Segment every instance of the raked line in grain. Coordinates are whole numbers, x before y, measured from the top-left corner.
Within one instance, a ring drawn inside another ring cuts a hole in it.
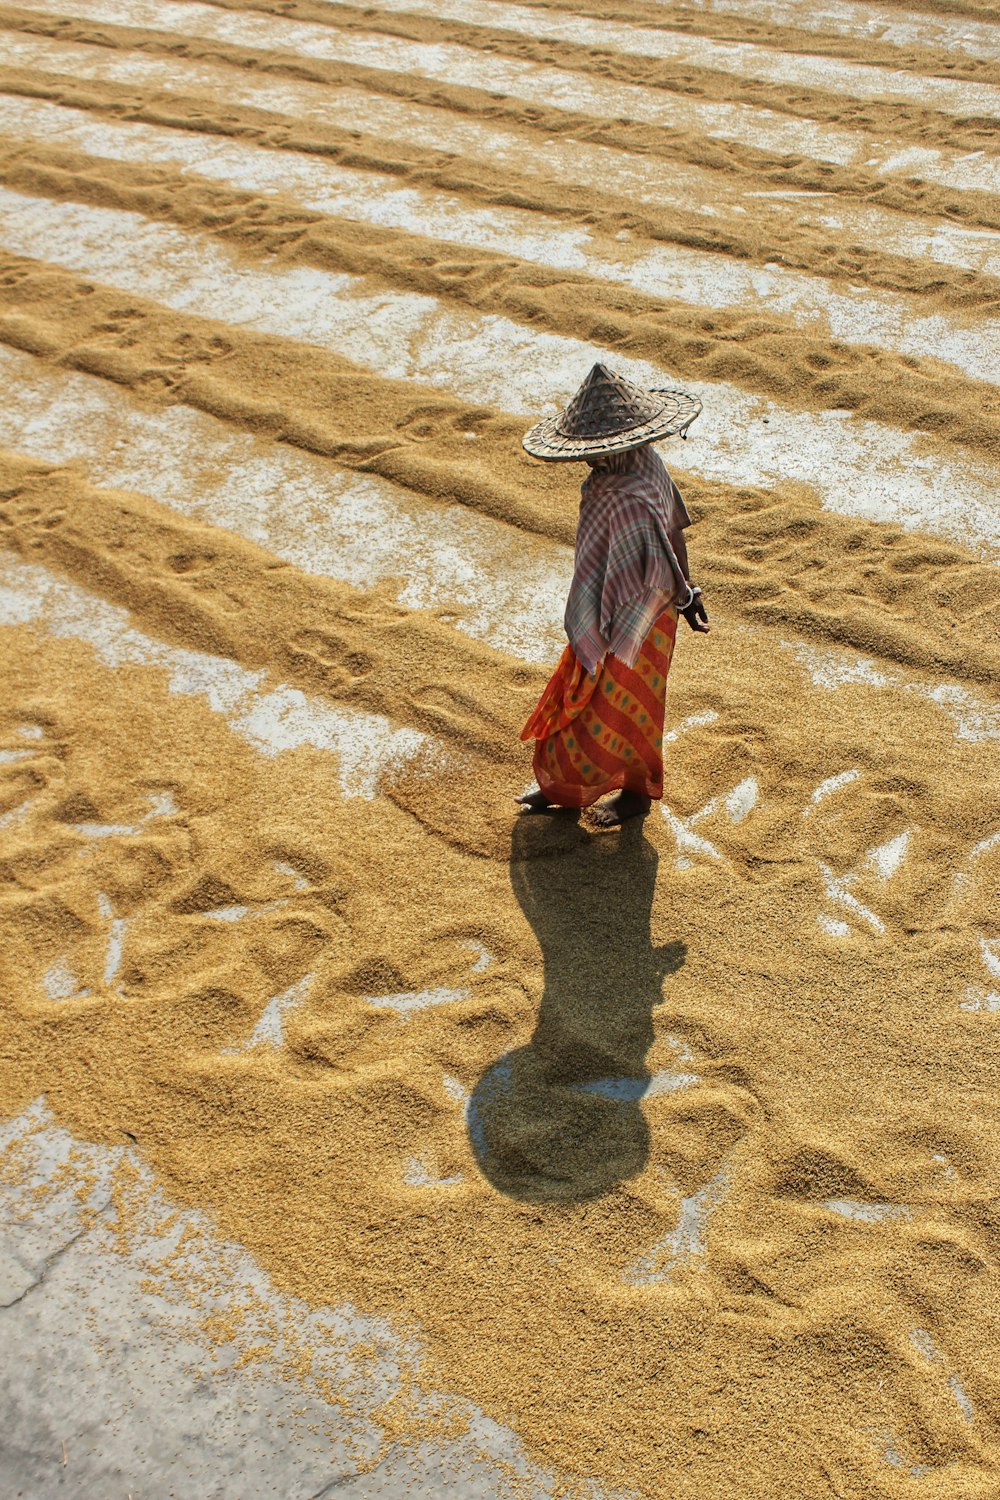
[[[44,463],[81,465],[92,483],[110,488],[140,491],[189,519],[243,536],[305,573],[329,577],[364,590],[396,578],[398,603],[410,609],[446,610],[457,615],[452,627],[525,663],[543,667],[555,661],[564,644],[562,613],[573,561],[569,547],[520,533],[516,528],[424,499],[377,476],[342,472],[327,460],[232,429],[228,424],[180,405],[152,411],[139,408],[129,396],[96,377],[46,367],[24,353],[0,350],[5,399],[0,409],[0,442]],[[426,747],[427,736],[402,742],[381,716],[311,702],[308,710],[287,686],[259,696],[261,676],[221,658],[164,647],[158,657],[146,637],[120,634],[123,612],[101,604],[94,617],[104,622],[89,640],[114,665],[113,638],[130,661],[169,666],[178,691],[205,691],[215,709],[229,714],[239,732],[262,739],[268,754],[303,742],[337,750],[345,758],[340,777],[348,793],[370,794],[375,781],[363,778],[363,755],[372,755],[373,775]],[[814,685],[826,691],[851,680],[929,697],[950,715],[960,738],[1000,738],[996,710],[957,683],[930,685],[897,668],[846,653],[797,644],[794,648]],[[82,596],[57,591],[41,568],[33,575],[58,607],[54,620],[84,622],[88,615],[67,610],[66,599]],[[399,558],[406,556],[406,575],[399,574]]]
[[[172,692],[202,697],[213,711],[224,716],[233,730],[270,757],[286,750],[309,746],[336,756],[340,790],[344,796],[374,797],[381,776],[398,772],[416,757],[445,753],[426,733],[409,727],[395,727],[382,715],[332,704],[286,684],[267,685],[265,671],[252,671],[229,659],[157,641],[135,628],[126,610],[36,565],[0,551],[0,626],[30,625],[60,637],[87,642],[106,666],[143,665],[168,672]]]
[[[685,0],[685,9],[706,14],[737,16],[742,20],[848,37],[863,42],[866,38],[900,48],[919,48],[931,51],[958,52],[980,59],[1000,59],[1000,34],[996,26],[967,17],[899,10],[892,6],[858,3],[854,0],[748,0]],[[674,0],[652,0],[653,5],[661,6],[665,24],[669,22]]]
[[[46,463],[81,463],[95,485],[142,492],[187,517],[232,530],[307,573],[327,576],[366,590],[385,580],[396,580],[398,602],[410,609],[444,609],[457,614],[456,627],[522,660],[541,666],[556,658],[563,647],[562,614],[572,568],[571,551],[459,506],[446,506],[423,498],[378,476],[340,470],[324,459],[280,444],[265,443],[206,414],[178,404],[158,411],[141,410],[125,392],[95,377],[49,368],[27,355],[0,348],[0,373],[6,397],[0,405],[0,444]]]
[[[929,108],[958,115],[996,116],[1000,111],[1000,87],[927,76],[877,65],[852,63],[825,56],[804,56],[753,43],[719,41],[693,34],[649,28],[603,19],[599,20],[497,0],[379,0],[379,12],[427,16],[511,32],[537,40],[565,41],[593,49],[654,59],[803,88],[831,89],[845,96],[863,100],[915,102]],[[351,4],[351,0],[316,0],[335,13],[337,7]]]
[[[781,155],[806,155],[818,161],[913,176],[913,151],[917,151],[922,176],[952,187],[991,192],[996,190],[995,162],[965,152],[907,147],[828,124],[783,116],[774,111],[744,104],[702,103],[680,94],[602,79],[549,66],[505,58],[459,45],[411,42],[373,33],[357,33],[250,12],[221,10],[190,0],[171,0],[167,6],[147,0],[79,0],[72,10],[75,19],[147,28],[188,38],[259,50],[273,63],[277,54],[349,64],[480,89],[487,95],[511,95],[530,103],[611,120],[627,117],[643,123],[731,140]],[[67,14],[43,0],[25,0],[22,9],[58,18]]]
[[[221,244],[150,221],[135,213],[41,199],[0,190],[4,245],[19,254],[58,264],[170,307],[328,348],[383,377],[417,380],[525,417],[546,412],[571,393],[588,368],[608,351],[576,339],[540,332],[497,315],[472,315],[421,294],[371,289],[365,279],[311,267],[265,268],[245,264]],[[994,466],[965,455],[947,454],[920,436],[836,411],[798,412],[721,383],[698,382],[706,410],[683,454],[686,466],[701,477],[731,484],[769,485],[782,478],[812,486],[828,509],[936,532],[991,552],[1000,545],[1000,508],[997,504]],[[615,365],[630,378],[651,386],[675,384],[672,376],[650,364],[615,355]]]
[[[216,91],[228,102],[283,115],[286,129],[314,125],[354,131],[361,121],[375,151],[374,133],[388,136],[383,148],[391,155],[394,140],[439,153],[444,138],[451,152],[466,153],[525,177],[588,188],[598,181],[625,206],[629,201],[684,218],[728,222],[736,234],[749,223],[779,240],[803,228],[884,254],[917,258],[1000,277],[1000,231],[970,229],[933,219],[848,201],[821,191],[748,188],[743,178],[718,170],[564,138],[546,140],[541,151],[536,140],[503,124],[353,88],[257,75],[229,64],[182,58],[164,60],[150,55],[8,32],[0,34],[0,53],[7,64],[60,73],[74,80],[104,81],[180,94]],[[184,123],[193,131],[208,129],[196,111]]]
[[[904,295],[838,287],[826,279],[775,266],[753,267],[731,258],[669,245],[643,250],[529,210],[474,206],[436,190],[388,185],[384,175],[341,166],[307,153],[272,150],[171,129],[93,119],[86,111],[0,94],[0,132],[127,162],[171,162],[237,189],[287,197],[308,209],[413,233],[629,285],[643,293],[714,310],[767,306],[769,316],[785,316],[795,325],[840,341],[879,346],[918,358],[930,351],[974,379],[1000,385],[1000,322],[981,316],[973,324],[949,313],[927,314]]]

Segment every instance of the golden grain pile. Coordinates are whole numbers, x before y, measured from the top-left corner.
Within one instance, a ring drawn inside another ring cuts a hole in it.
[[[1000,34],[991,5],[959,0],[922,12],[836,0],[815,16],[804,0],[664,6],[423,1],[372,10],[326,0],[90,0],[73,7],[0,5],[0,538],[0,938],[4,1115],[44,1094],[59,1121],[87,1141],[134,1141],[170,1196],[202,1208],[296,1296],[384,1313],[425,1340],[424,1385],[471,1398],[562,1474],[653,1497],[995,1497],[1000,1449],[996,1016],[1000,1013],[1000,828],[996,459],[1000,453]],[[629,372],[660,371],[705,399],[702,435],[664,451],[698,520],[689,544],[715,629],[679,639],[669,696],[664,808],[619,832],[512,814],[531,769],[517,734],[556,657],[579,474],[534,463],[518,447],[528,417],[569,394],[597,354]],[[384,1419],[412,1436],[405,1401]]]

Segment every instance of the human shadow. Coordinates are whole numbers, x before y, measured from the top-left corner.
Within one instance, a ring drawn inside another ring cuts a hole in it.
[[[515,1199],[534,1201],[579,1201],[597,1197],[642,1169],[649,1154],[648,1128],[639,1102],[651,1079],[644,1059],[653,1037],[652,1010],[661,1000],[663,978],[683,965],[686,949],[680,942],[653,947],[649,925],[659,859],[637,819],[612,832],[595,835],[567,819],[522,815],[513,826],[510,868],[513,890],[540,943],[544,962],[544,991],[536,1028],[530,1043],[505,1054],[484,1073],[470,1099],[467,1116],[470,1142],[480,1170],[496,1189]]]

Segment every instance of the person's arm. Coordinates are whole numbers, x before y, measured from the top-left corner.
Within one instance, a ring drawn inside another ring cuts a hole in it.
[[[669,533],[669,539],[675,555],[692,593],[690,601],[680,611],[690,628],[698,633],[709,633],[710,627],[706,610],[702,600],[700,588],[692,584],[684,530],[681,526],[674,526]]]
[[[690,571],[684,529],[679,526],[674,526],[668,534],[670,542],[684,575],[690,585]]]

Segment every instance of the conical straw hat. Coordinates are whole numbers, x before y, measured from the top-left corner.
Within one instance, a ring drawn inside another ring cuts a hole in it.
[[[532,456],[555,461],[566,461],[621,452],[673,434],[684,435],[703,407],[697,397],[679,391],[658,389],[645,391],[597,362],[568,405],[559,415],[541,420],[523,436],[522,445]]]

